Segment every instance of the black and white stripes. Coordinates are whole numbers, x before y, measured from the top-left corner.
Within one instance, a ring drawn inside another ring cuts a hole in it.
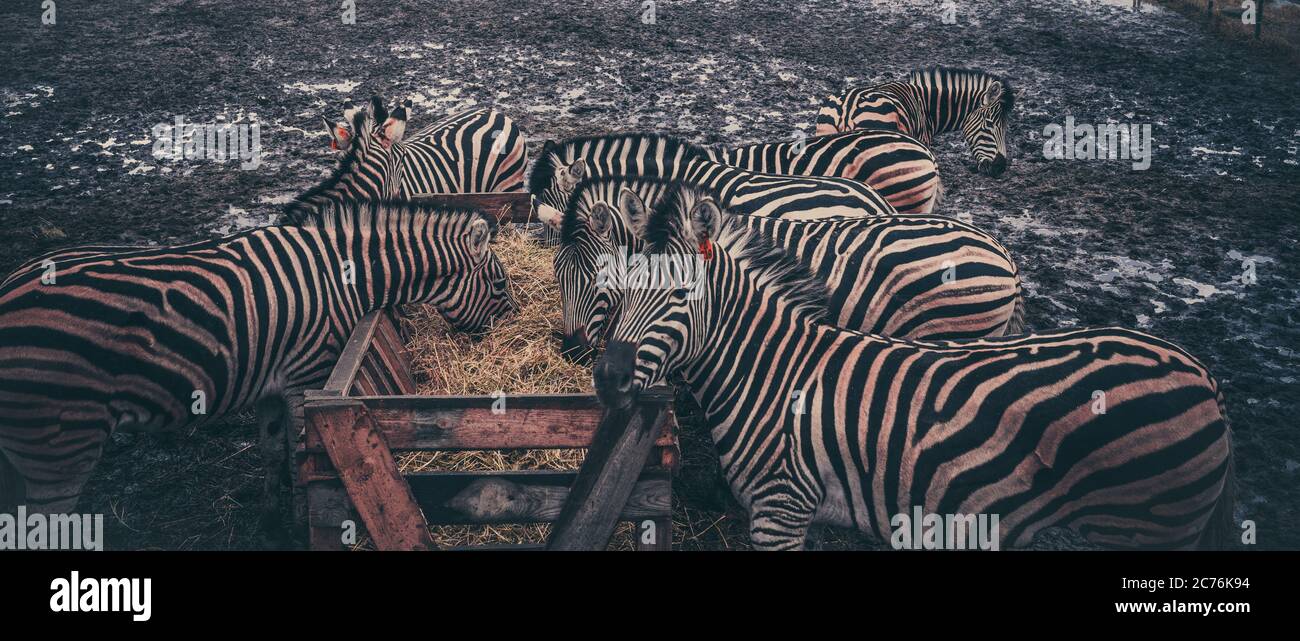
[[[366,312],[413,302],[431,302],[455,328],[477,330],[513,310],[503,269],[488,246],[495,222],[479,213],[354,200],[352,188],[365,181],[343,171],[294,206],[303,224],[267,227],[182,246],[118,250],[64,251],[13,275],[0,288],[0,454],[22,480],[20,487],[0,487],[0,504],[25,503],[33,510],[56,512],[71,510],[109,435],[116,430],[171,430],[197,427],[212,419],[323,384],[354,324]],[[350,168],[386,164],[392,150],[363,133],[352,144]],[[382,109],[368,109],[356,115],[357,131],[368,132]]]
[[[922,215],[898,215],[806,221],[747,216],[723,210],[723,215],[776,243],[808,266],[829,294],[831,321],[844,328],[897,337],[927,339],[984,337],[1020,333],[1023,321],[1023,302],[1017,268],[1004,247],[988,235],[954,219]],[[584,181],[576,187],[560,230],[560,247],[554,259],[563,312],[564,347],[567,354],[584,359],[616,316],[624,293],[615,288],[598,286],[597,273],[602,261],[643,251],[641,234],[650,207],[690,208],[711,194],[679,182],[640,178],[607,177]]]
[[[1014,93],[1006,80],[981,71],[949,68],[935,68],[911,73],[907,80],[853,88],[827,98],[819,109],[815,133],[821,135],[858,129],[888,129],[910,134],[928,147],[935,136],[951,131],[962,130],[975,161],[971,169],[992,176],[1000,176],[1009,164],[1006,141],[1008,120],[1014,105]]]
[[[713,152],[715,159],[726,164],[758,173],[837,177],[855,180],[869,186],[876,191],[900,213],[931,213],[942,199],[942,189],[936,160],[929,148],[911,136],[895,131],[859,130],[784,142],[743,145]]]
[[[812,523],[851,527],[890,541],[892,517],[920,507],[929,514],[998,515],[1001,546],[1023,546],[1045,527],[1067,527],[1100,544],[1124,547],[1186,548],[1224,546],[1232,529],[1232,440],[1216,382],[1199,362],[1174,345],[1137,332],[1113,328],[1058,331],[1036,335],[954,342],[911,342],[859,333],[829,325],[815,279],[777,249],[703,200],[685,214],[676,209],[659,208],[646,229],[647,252],[694,255],[705,242],[712,246],[703,295],[692,299],[673,289],[630,290],[595,373],[598,394],[609,404],[622,407],[647,387],[677,374],[702,407],[732,492],[750,512],[752,544],[761,549],[800,548]]]

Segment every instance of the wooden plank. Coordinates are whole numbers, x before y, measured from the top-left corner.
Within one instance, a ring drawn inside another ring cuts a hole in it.
[[[604,550],[616,525],[619,514],[631,495],[636,481],[654,446],[655,436],[661,433],[667,416],[664,405],[650,403],[619,410],[609,409],[603,418],[562,511],[547,542],[547,550]]]
[[[309,482],[306,487],[306,495],[308,503],[307,520],[309,549],[314,551],[329,550],[339,551],[347,548],[342,539],[344,521],[357,518],[351,508],[351,503],[341,482],[336,479],[330,481]]]
[[[533,212],[532,196],[529,192],[515,192],[454,193],[442,194],[415,194],[410,196],[410,200],[439,207],[469,209],[476,210],[495,217],[501,223],[507,222],[520,223],[537,222]]]
[[[321,406],[309,403],[307,407],[307,417],[316,430],[356,509],[379,550],[426,550],[435,548],[426,523],[408,485],[399,472],[396,463],[379,430],[362,404],[356,403]]]
[[[351,387],[370,345],[373,334],[383,312],[378,310],[367,314],[361,318],[349,337],[322,391],[340,395],[347,394]]]
[[[378,324],[372,342],[373,348],[393,381],[393,394],[415,394],[418,390],[410,365],[410,359],[401,332],[396,324],[398,322],[391,312],[385,314]]]
[[[390,448],[396,450],[536,449],[581,448],[590,445],[604,412],[593,394],[507,396],[503,413],[494,413],[492,396],[380,396],[350,397],[346,400],[363,403],[378,426]],[[643,403],[662,405],[670,401],[672,393],[670,388],[657,388],[644,394]],[[662,431],[656,434],[655,444],[666,447],[674,446],[676,442],[671,423],[664,423]]]
[[[552,523],[559,516],[577,473],[572,471],[528,470],[529,471],[424,472],[405,475],[429,524],[514,523]],[[671,485],[669,473],[664,469],[646,469],[635,485],[632,493],[619,515],[619,520],[636,522],[671,517]]]

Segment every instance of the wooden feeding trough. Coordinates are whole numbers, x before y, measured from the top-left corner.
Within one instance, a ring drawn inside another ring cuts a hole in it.
[[[304,436],[296,452],[296,495],[304,502],[309,546],[313,550],[346,549],[345,536],[363,526],[378,550],[434,549],[430,525],[514,523],[556,523],[550,546],[560,549],[603,548],[616,521],[635,522],[638,549],[668,549],[671,544],[671,474],[678,457],[672,390],[664,387],[648,391],[633,408],[620,412],[606,412],[593,394],[419,396],[399,328],[389,313],[376,311],[364,317],[355,328],[323,389],[307,391],[304,409]],[[402,474],[392,453],[397,450],[432,451],[552,449],[590,448],[582,471],[427,471]],[[532,213],[527,194],[449,194],[435,197],[442,204],[505,213],[501,221],[525,222]],[[539,548],[535,545],[493,548]]]

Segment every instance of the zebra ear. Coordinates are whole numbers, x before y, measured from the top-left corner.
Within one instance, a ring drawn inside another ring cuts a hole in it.
[[[618,198],[619,209],[624,213],[637,237],[642,235],[649,216],[645,204],[639,196],[627,187],[621,189]]]
[[[1001,82],[997,81],[993,81],[986,89],[983,96],[983,105],[991,105],[1001,100],[1003,92],[1003,86]]]
[[[406,126],[408,115],[404,107],[398,107],[388,119],[384,121],[381,131],[381,135],[380,140],[384,147],[388,148],[402,139]]]
[[[346,128],[343,122],[337,123],[331,123],[325,116],[321,116],[322,122],[331,140],[330,145],[331,149],[338,150],[347,150],[351,141],[350,133]]]
[[[717,237],[720,231],[721,221],[721,212],[716,202],[711,198],[703,198],[694,205],[690,212],[690,228],[694,238],[688,239],[702,245]]]
[[[367,110],[375,122],[382,122],[387,119],[388,115],[387,107],[385,107],[383,98],[377,95],[372,97],[368,106]]]
[[[586,174],[587,170],[586,160],[579,158],[569,165],[562,173],[559,177],[559,182],[562,188],[566,190],[571,190],[581,181]]]
[[[487,221],[481,217],[475,217],[469,228],[468,235],[468,243],[470,248],[474,255],[481,257],[486,255],[490,250],[489,245],[492,235],[492,231]]]
[[[590,212],[590,228],[595,234],[608,237],[612,227],[612,216],[616,214],[609,205],[603,202],[599,202],[594,205]]]

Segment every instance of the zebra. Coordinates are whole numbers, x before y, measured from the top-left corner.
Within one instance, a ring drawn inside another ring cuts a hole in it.
[[[361,202],[342,195],[319,204],[303,224],[270,226],[180,246],[137,249],[122,253],[86,254],[59,265],[53,283],[35,276],[9,279],[0,294],[0,509],[24,503],[34,512],[57,513],[71,510],[113,431],[193,430],[212,420],[251,407],[258,409],[264,464],[282,465],[286,441],[283,422],[302,401],[301,391],[324,383],[353,326],[365,312],[411,302],[429,302],[458,330],[479,331],[515,310],[503,269],[489,245],[495,221],[481,213],[400,203]],[[264,525],[278,523],[279,476],[268,469]],[[389,148],[364,143],[359,147],[381,155]],[[354,121],[369,126],[372,112],[365,110]]]
[[[838,95],[829,96],[818,110],[815,133],[820,135],[863,128],[893,129],[910,135],[929,147],[934,136],[959,129],[963,132],[975,161],[969,169],[994,177],[1000,176],[1009,166],[1006,141],[1008,119],[1014,107],[1014,93],[1007,80],[979,70],[940,67],[912,72],[906,80],[848,89]]]
[[[568,139],[560,143],[546,143],[529,176],[529,190],[536,200],[539,219],[553,229],[558,228],[574,187],[587,176],[636,175],[679,180],[716,191],[735,213],[770,217],[812,219],[839,216],[891,215],[897,212],[880,194],[868,186],[852,180],[832,177],[774,175],[749,171],[714,161],[703,148],[676,138],[659,134],[626,133]]]
[[[450,115],[419,130],[405,133],[404,138],[396,144],[404,171],[399,194],[406,197],[429,193],[462,193],[519,191],[523,189],[527,162],[526,138],[524,132],[505,114],[489,108],[477,108]],[[353,129],[345,124],[354,109],[350,102],[345,105],[343,121],[333,123],[321,117],[329,136],[331,149],[344,150],[349,148]],[[412,101],[406,99],[394,112],[401,110],[408,118],[413,107]]]
[[[670,288],[630,290],[594,375],[597,394],[607,406],[624,407],[651,385],[676,376],[701,405],[731,490],[750,515],[750,541],[759,549],[800,549],[810,523],[854,528],[892,542],[895,517],[921,507],[927,514],[999,516],[996,541],[1005,546],[1025,546],[1045,527],[1067,527],[1104,546],[1182,548],[1225,545],[1232,529],[1232,440],[1218,384],[1201,363],[1175,345],[1135,331],[1113,328],[1064,330],[1020,336],[959,341],[916,342],[861,333],[827,324],[825,287],[779,249],[722,213],[717,203],[706,198],[687,210],[660,207],[646,225],[646,251],[689,257],[710,253],[701,296]]]
[[[761,143],[721,149],[707,148],[712,158],[720,162],[758,173],[839,177],[855,180],[873,188],[900,213],[932,213],[942,199],[943,190],[935,157],[928,147],[909,135],[895,131],[875,130],[857,130],[777,143]]]
[[[971,338],[1017,334],[1024,328],[1024,302],[1017,266],[1006,249],[992,237],[957,220],[931,215],[901,215],[804,221],[740,215],[724,210],[725,215],[791,252],[794,257],[808,265],[829,293],[831,320],[837,326],[901,338],[934,339]],[[562,315],[562,353],[579,362],[589,362],[597,340],[616,316],[623,293],[616,287],[602,287],[598,281],[601,268],[642,249],[641,234],[651,206],[690,206],[713,195],[679,182],[635,177],[606,177],[586,180],[576,187],[559,230],[560,246],[553,261],[560,292]]]

